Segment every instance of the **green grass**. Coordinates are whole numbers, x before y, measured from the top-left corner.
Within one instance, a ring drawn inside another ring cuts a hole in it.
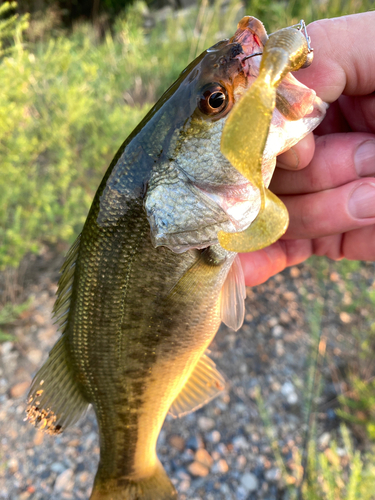
[[[139,1],[117,18],[112,30],[99,39],[95,27],[88,24],[78,24],[72,33],[64,32],[58,25],[53,11],[47,12],[44,20],[10,17],[7,21],[1,19],[9,5],[2,6],[0,12],[0,86],[2,93],[0,104],[0,182],[2,189],[0,200],[0,269],[17,265],[27,252],[38,252],[45,243],[72,242],[82,226],[96,188],[116,150],[160,95],[176,78],[189,61],[208,46],[233,33],[238,20],[244,12],[242,4],[234,0],[224,9],[220,0],[210,7],[208,0],[202,0],[199,6],[188,11],[174,12],[164,21],[159,20],[153,29],[143,28],[146,5]],[[247,4],[246,12],[263,19],[269,31],[292,24],[303,17],[308,21],[320,17],[365,10],[372,4],[369,0],[357,2],[347,0],[326,2],[253,0]]]

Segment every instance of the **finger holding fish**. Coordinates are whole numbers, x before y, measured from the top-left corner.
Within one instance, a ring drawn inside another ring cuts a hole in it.
[[[326,190],[330,190],[361,178],[375,175],[375,135],[353,132],[342,134],[331,134],[317,137],[315,143],[315,153],[309,164],[298,172],[287,171],[280,169],[276,169],[269,188],[277,195],[299,195],[318,192]]]

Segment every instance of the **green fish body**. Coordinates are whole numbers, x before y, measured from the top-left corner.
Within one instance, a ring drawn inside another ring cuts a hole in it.
[[[57,433],[78,420],[91,403],[97,418],[100,437],[100,460],[91,499],[166,500],[177,498],[177,493],[156,456],[156,442],[167,412],[179,417],[203,405],[224,389],[224,379],[205,352],[222,321],[237,330],[243,322],[245,289],[243,275],[237,254],[223,249],[218,243],[217,231],[235,232],[249,227],[260,209],[259,191],[233,167],[220,152],[221,133],[228,113],[255,79],[260,57],[244,58],[260,51],[267,38],[263,25],[252,17],[242,19],[235,36],[211,47],[190,64],[119,149],[97,192],[82,232],[68,254],[62,272],[54,311],[63,333],[35,378],[29,394],[28,417],[34,424],[50,433]],[[267,142],[263,167],[264,182],[269,183],[277,154],[299,140],[322,121],[326,108],[311,90],[291,82],[303,97],[293,103],[293,94],[281,89],[283,109],[275,119],[274,137],[282,136],[275,145]],[[286,115],[303,100],[310,100],[304,112],[291,119],[299,123],[299,134],[285,132]]]

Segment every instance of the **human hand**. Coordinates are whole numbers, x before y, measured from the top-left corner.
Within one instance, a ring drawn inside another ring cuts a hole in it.
[[[307,27],[314,49],[314,61],[310,67],[295,74],[300,81],[314,90],[321,99],[331,104],[325,119],[315,132],[318,136],[309,135],[290,150],[278,157],[278,165],[269,188],[282,199],[289,211],[290,223],[286,234],[274,244],[257,252],[240,255],[247,285],[253,286],[263,282],[286,267],[300,263],[312,255],[325,255],[334,260],[343,259],[375,260],[375,47],[373,41],[373,27],[375,23],[375,12],[360,14],[315,22]]]

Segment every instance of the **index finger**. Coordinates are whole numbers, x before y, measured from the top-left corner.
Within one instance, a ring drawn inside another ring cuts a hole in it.
[[[314,59],[311,66],[303,70],[298,71],[295,75],[302,83],[315,90],[318,96],[325,102],[334,102],[341,94],[352,95],[366,95],[375,91],[375,48],[374,39],[375,11],[361,14],[356,14],[339,18],[326,19],[313,22],[307,28],[314,51]]]

